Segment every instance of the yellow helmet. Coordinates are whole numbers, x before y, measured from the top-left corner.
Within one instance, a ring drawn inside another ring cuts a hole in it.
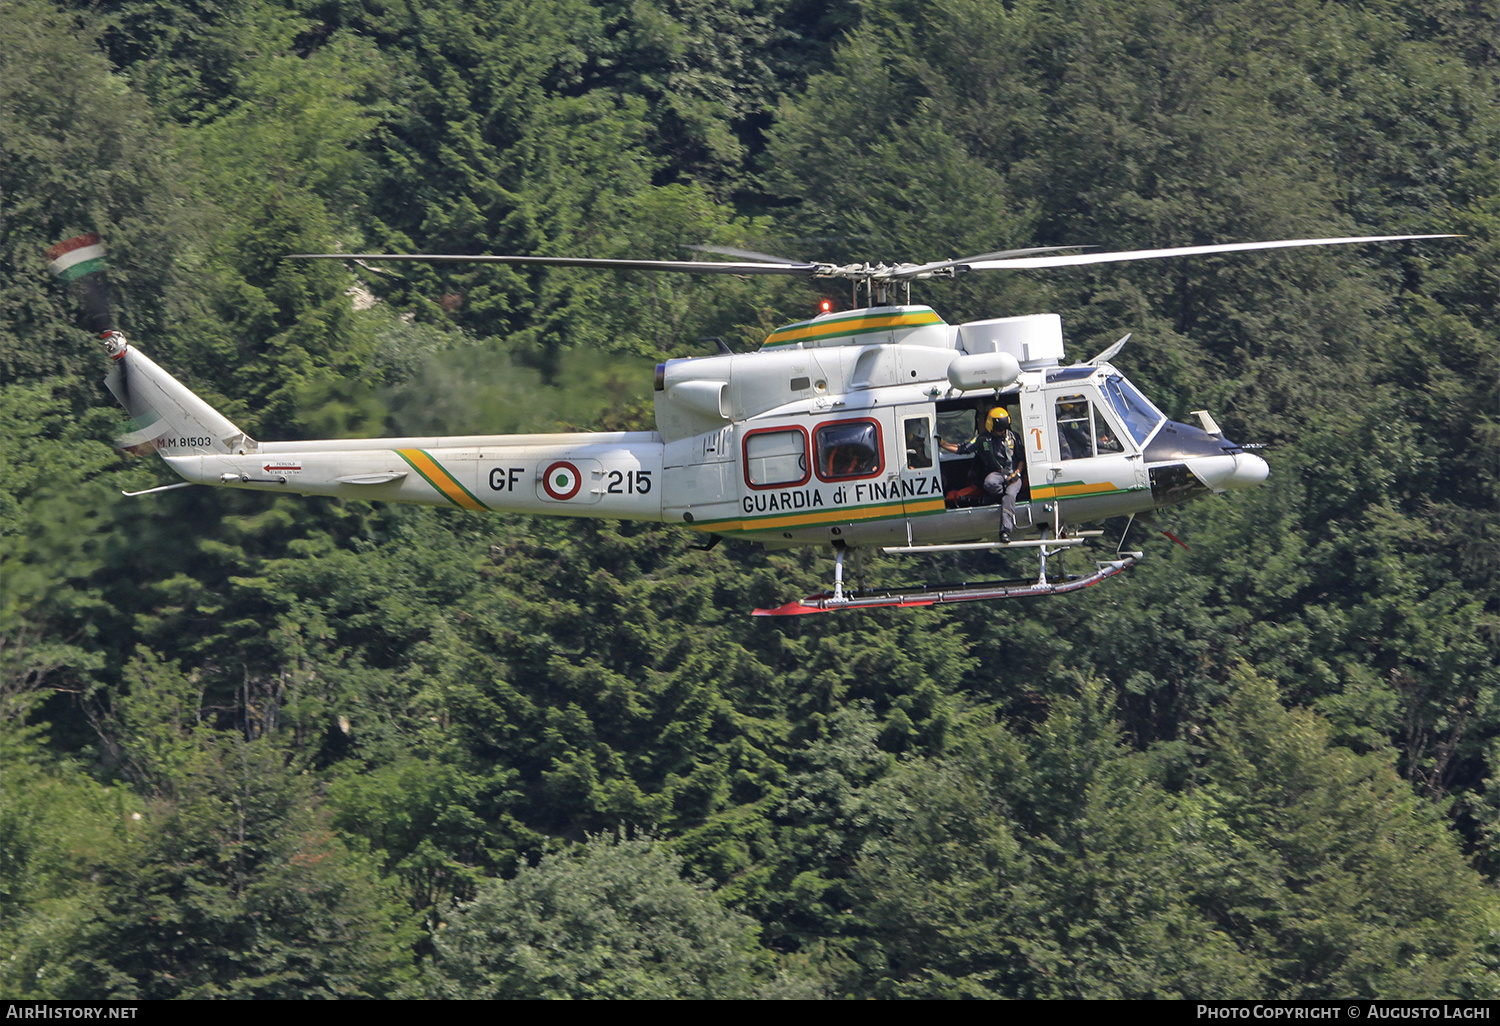
[[[997,428],[1002,430],[1010,427],[1010,417],[1005,407],[997,405],[988,412],[985,426],[987,432],[994,432]]]

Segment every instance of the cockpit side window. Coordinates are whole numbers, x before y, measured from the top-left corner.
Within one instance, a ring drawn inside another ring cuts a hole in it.
[[[1099,410],[1082,393],[1060,396],[1056,401],[1056,418],[1059,454],[1061,460],[1080,459],[1099,455],[1123,452],[1123,446]]]
[[[1097,406],[1093,408],[1094,435],[1096,454],[1103,455],[1123,452],[1123,446],[1101,411]]]
[[[1086,397],[1080,394],[1060,396],[1056,402],[1056,419],[1059,455],[1062,460],[1080,459],[1093,456],[1093,433],[1091,425],[1091,407]]]

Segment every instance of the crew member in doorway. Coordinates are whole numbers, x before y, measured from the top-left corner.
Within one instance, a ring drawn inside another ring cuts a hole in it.
[[[999,499],[1002,508],[1000,542],[1008,545],[1015,525],[1015,504],[1022,486],[1023,456],[1018,438],[1011,428],[1010,416],[1003,406],[994,406],[987,414],[983,431],[973,440],[956,447],[960,454],[976,453],[985,475],[983,486],[986,493]]]

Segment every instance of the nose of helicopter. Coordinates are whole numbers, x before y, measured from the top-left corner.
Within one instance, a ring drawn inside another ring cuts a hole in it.
[[[1269,467],[1265,459],[1250,453],[1240,452],[1209,457],[1201,457],[1191,461],[1190,466],[1194,474],[1209,488],[1215,492],[1246,489],[1263,483],[1269,475]]]
[[[1269,464],[1258,455],[1242,452],[1234,455],[1235,467],[1224,487],[1231,489],[1245,489],[1259,485],[1267,479],[1269,474]]]

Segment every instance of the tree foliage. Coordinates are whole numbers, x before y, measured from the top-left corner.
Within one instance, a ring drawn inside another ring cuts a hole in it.
[[[474,901],[457,907],[438,933],[429,983],[433,996],[472,999],[732,999],[759,996],[754,920],[723,907],[707,890],[682,879],[680,863],[650,839],[613,839],[597,836],[563,854],[544,856],[535,867],[523,867],[513,879],[489,881]],[[802,996],[815,995],[813,987],[805,987]]]

